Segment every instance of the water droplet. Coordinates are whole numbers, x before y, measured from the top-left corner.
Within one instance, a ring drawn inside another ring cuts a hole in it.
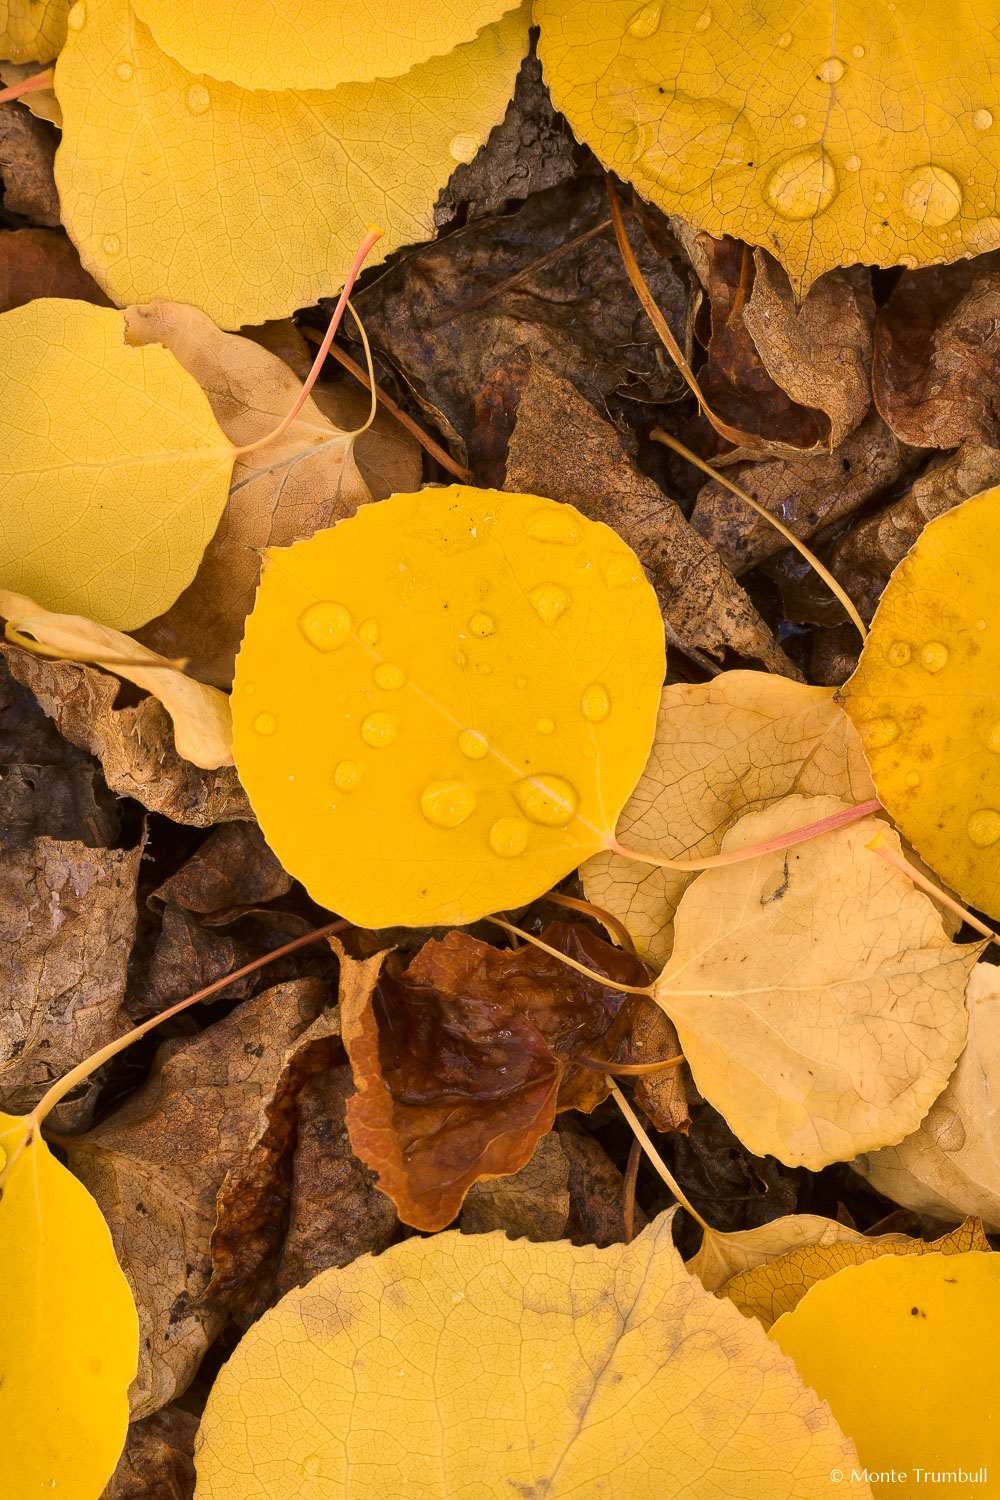
[[[786,30],[779,37],[777,43],[778,46],[783,49],[789,47],[793,39],[791,32]]]
[[[586,688],[582,696],[581,707],[583,715],[590,722],[603,722],[609,715],[611,711],[611,703],[607,691],[601,683],[593,683]]]
[[[901,201],[904,212],[914,223],[936,228],[952,221],[961,210],[962,192],[958,182],[948,171],[928,163],[917,168],[907,176],[901,195]]]
[[[806,118],[804,114],[799,113],[792,116],[791,119],[791,123],[794,128],[800,130],[804,128],[806,124]]]
[[[703,31],[708,29],[712,22],[713,17],[710,9],[706,9],[701,14],[695,23],[695,30],[699,31]]]
[[[385,711],[376,711],[368,716],[361,725],[361,736],[366,743],[377,748],[387,746],[395,739],[398,728],[396,719]]]
[[[906,665],[911,659],[911,647],[907,642],[899,640],[890,644],[885,653],[887,662],[892,666],[899,667]]]
[[[485,738],[480,732],[472,730],[463,730],[458,737],[459,750],[470,759],[477,760],[484,758],[488,752],[488,744]]]
[[[477,612],[470,618],[468,627],[471,633],[477,637],[484,638],[493,634],[495,629],[495,623],[492,617],[485,613]]]
[[[976,623],[976,628],[979,630],[983,630],[987,629],[987,619],[979,619]]]
[[[874,201],[880,203],[884,202],[886,196],[883,191],[877,191],[874,195]]]
[[[330,652],[344,645],[350,638],[352,626],[352,615],[342,604],[323,600],[309,606],[299,617],[298,624],[302,633],[310,644],[321,652]]]
[[[907,788],[914,789],[920,785],[920,774],[914,771],[910,771],[906,776],[905,780]]]
[[[522,810],[531,821],[551,827],[565,827],[577,814],[578,798],[575,788],[563,778],[555,775],[546,774],[527,778],[518,783],[514,790],[514,796]]]
[[[536,730],[543,735],[549,735],[554,732],[555,724],[553,720],[549,718],[540,718],[536,724]]]
[[[340,791],[347,792],[353,791],[360,782],[360,769],[356,762],[349,760],[344,760],[337,764],[334,771],[334,780],[337,787]]]
[[[631,555],[610,549],[600,555],[598,562],[602,576],[607,587],[616,589],[629,586],[638,581],[641,576],[636,561]]]
[[[501,857],[511,858],[521,854],[527,845],[530,831],[529,826],[524,819],[516,816],[508,816],[496,820],[489,830],[488,839],[489,845],[493,852]]]
[[[129,61],[122,61],[117,66],[115,70],[117,78],[124,82],[130,81],[134,75],[134,67]]]
[[[120,251],[121,245],[119,236],[113,234],[105,235],[102,241],[102,248],[105,254],[109,256],[116,256]]]
[[[920,662],[929,673],[938,673],[946,664],[949,657],[948,647],[939,642],[929,642],[920,649]]]
[[[468,133],[458,133],[450,140],[448,150],[453,160],[460,163],[470,163],[478,153],[480,142],[476,136]]]
[[[456,1305],[465,1300],[465,1294],[461,1292],[457,1291],[452,1294],[452,1303]]]
[[[643,39],[653,36],[660,26],[663,6],[662,0],[651,0],[651,3],[646,4],[633,17],[628,26],[629,33],[636,38]]]
[[[764,190],[767,199],[775,210],[784,217],[795,220],[811,218],[824,210],[832,200],[837,190],[837,181],[834,167],[821,148],[815,146],[797,154],[777,168],[768,181]]]
[[[274,715],[269,712],[262,712],[256,716],[253,722],[253,729],[259,734],[263,736],[269,736],[275,733],[277,727],[277,723]]]
[[[860,170],[861,164],[860,158],[856,155],[851,155],[844,159],[844,166],[847,171],[854,172]]]
[[[425,818],[437,827],[446,828],[455,828],[468,818],[476,807],[476,797],[471,788],[457,780],[446,780],[429,783],[421,795],[421,809]]]
[[[188,110],[193,114],[198,115],[205,113],[209,109],[211,100],[208,89],[202,84],[194,84],[188,90],[186,100]]]
[[[984,131],[990,129],[994,122],[994,118],[992,113],[987,109],[979,109],[972,114],[972,123],[974,128],[979,131]]]
[[[315,1477],[320,1474],[322,1465],[320,1457],[314,1454],[307,1457],[304,1461],[302,1467],[303,1474],[310,1477]]]
[[[865,48],[861,45],[855,45],[852,49],[852,57],[859,60],[865,56]]]
[[[973,813],[968,822],[968,833],[972,842],[979,847],[986,847],[996,843],[1000,836],[1000,812],[993,809],[982,809]]]
[[[359,641],[367,647],[372,647],[376,643],[379,633],[377,623],[372,619],[367,619],[360,624],[357,634]]]
[[[479,674],[484,676],[488,675],[492,675],[493,670],[492,666],[488,663],[481,661],[477,663],[477,670]]]
[[[818,76],[821,81],[828,83],[835,83],[841,79],[845,71],[845,65],[842,60],[836,57],[832,57],[825,60],[818,69]]]
[[[1000,755],[1000,718],[996,723],[990,725],[986,732],[986,746],[987,750],[992,750],[994,755]]]
[[[527,597],[544,623],[549,626],[553,626],[569,607],[572,602],[572,597],[565,589],[554,583],[548,582],[539,585],[528,593]]]
[[[67,17],[67,26],[74,31],[79,31],[85,23],[87,15],[86,5],[80,0],[80,3],[75,4],[70,10]]]
[[[406,677],[401,668],[394,664],[383,662],[376,667],[373,675],[376,685],[382,690],[396,690],[405,684]]]
[[[568,507],[557,507],[548,506],[533,512],[528,516],[525,526],[527,535],[536,540],[553,543],[568,544],[578,541],[582,534],[579,517]]]
[[[860,726],[862,736],[866,749],[880,749],[890,744],[897,738],[899,731],[899,725],[894,719],[885,717],[877,717]]]

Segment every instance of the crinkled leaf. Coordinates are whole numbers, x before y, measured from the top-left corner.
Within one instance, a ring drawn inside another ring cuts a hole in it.
[[[705,1231],[699,1251],[686,1263],[688,1271],[697,1276],[708,1291],[719,1291],[728,1281],[744,1272],[765,1266],[799,1246],[831,1246],[837,1244],[862,1244],[866,1239],[862,1233],[836,1221],[812,1214],[793,1214],[782,1216],[749,1230],[722,1232],[712,1229]]]

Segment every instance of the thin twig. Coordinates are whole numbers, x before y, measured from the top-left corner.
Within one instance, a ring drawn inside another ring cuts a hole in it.
[[[681,1205],[703,1228],[707,1233],[712,1233],[711,1227],[703,1217],[693,1208],[668,1169],[644,1129],[628,1101],[614,1082],[609,1079],[608,1083],[610,1091],[633,1131],[640,1146],[661,1178]]]
[[[623,1211],[624,1243],[631,1243],[634,1236],[635,1204],[635,1197],[638,1169],[641,1156],[641,1148],[638,1139],[633,1136],[623,1182]]]

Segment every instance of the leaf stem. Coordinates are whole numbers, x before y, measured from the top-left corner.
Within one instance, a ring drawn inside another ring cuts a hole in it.
[[[543,899],[546,901],[589,916],[603,925],[615,943],[632,956],[638,956],[631,936],[624,924],[611,913],[587,901],[551,890]]]
[[[994,942],[1000,942],[1000,935],[983,922],[886,843],[884,831],[880,829],[866,847],[909,878],[915,884],[964,920],[982,935]]]
[[[509,934],[522,939],[557,959],[564,964],[604,987],[628,994],[651,996],[652,986],[639,987],[622,984],[600,974],[559,951],[535,936],[526,932],[496,916],[491,916],[484,919],[498,926]]]
[[[53,69],[49,67],[41,72],[0,91],[0,103],[12,101],[34,92],[51,89],[53,85]]]
[[[640,1146],[661,1178],[668,1187],[681,1206],[709,1233],[713,1232],[706,1220],[694,1209],[665,1165],[628,1101],[613,1080],[609,1079],[608,1084],[611,1093],[633,1131]]]
[[[610,850],[627,858],[654,866],[682,871],[700,871],[732,865],[762,855],[782,850],[873,815],[882,809],[878,799],[871,799],[818,821],[737,850],[730,850],[699,861],[671,860],[629,849],[614,840],[607,846]]]

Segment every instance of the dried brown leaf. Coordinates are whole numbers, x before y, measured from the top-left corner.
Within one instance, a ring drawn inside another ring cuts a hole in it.
[[[54,227],[60,225],[60,208],[53,173],[57,134],[47,122],[34,116],[17,101],[0,105],[0,171],[4,185],[3,207],[35,225]]]
[[[41,297],[57,297],[82,299],[100,306],[112,305],[92,277],[81,267],[78,251],[63,233],[44,228],[28,228],[0,232],[0,312],[5,312]]]
[[[195,1481],[193,1450],[199,1418],[176,1406],[168,1406],[129,1426],[125,1448],[113,1475],[100,1500],[193,1500]]]

